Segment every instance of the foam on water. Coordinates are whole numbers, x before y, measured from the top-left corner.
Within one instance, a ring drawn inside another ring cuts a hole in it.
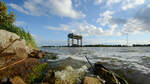
[[[85,56],[86,55],[87,55],[89,59],[92,63],[99,62],[97,61],[105,62],[119,66],[126,65],[124,64],[128,65],[127,67],[137,70],[141,71],[141,72],[146,74],[150,73],[150,68],[146,67],[143,63],[148,64],[150,64],[149,60],[148,62],[147,60],[146,63],[142,61],[142,60],[143,55],[145,57],[150,57],[150,52],[147,52],[147,50],[150,50],[150,48],[148,47],[117,47],[119,48],[114,47],[110,47],[106,48],[108,47],[90,48],[69,48],[65,47],[67,48],[49,48],[43,49],[47,51],[56,53],[57,51],[59,59],[56,60],[59,60],[64,59],[70,57],[74,59],[86,61]]]
[[[78,69],[74,69],[70,66],[67,66],[64,70],[55,72],[56,76],[56,78],[60,80],[64,80],[68,82],[70,84],[81,83],[81,79],[84,75],[87,70],[87,67],[86,66],[82,66],[82,67]]]
[[[148,74],[150,73],[150,68],[144,66],[136,63],[132,63],[129,65],[130,68],[141,71],[143,72],[141,73]]]

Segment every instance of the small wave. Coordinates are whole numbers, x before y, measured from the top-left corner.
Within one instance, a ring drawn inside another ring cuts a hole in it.
[[[139,52],[136,50],[120,50],[122,51],[118,51],[121,52]]]
[[[143,72],[141,73],[148,74],[150,73],[150,68],[144,66],[137,63],[132,63],[129,65],[130,68],[141,71]]]

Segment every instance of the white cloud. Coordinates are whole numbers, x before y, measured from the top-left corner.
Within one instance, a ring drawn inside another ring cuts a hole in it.
[[[146,6],[150,8],[150,4],[149,4]]]
[[[81,4],[81,0],[74,0],[75,2],[75,7],[79,7]]]
[[[118,3],[122,0],[95,0],[94,4],[97,5],[101,4],[102,2],[106,2],[107,7],[108,6],[112,6],[110,5]]]
[[[137,19],[129,19],[126,24],[123,25],[122,31],[124,34],[128,34],[126,33],[131,34],[135,34],[140,33],[143,29],[144,24],[140,21]]]
[[[61,31],[74,32],[75,32],[75,30],[70,28],[70,26],[69,25],[61,24],[60,23],[60,27],[47,26],[48,29],[52,30]]]
[[[97,23],[99,23],[103,26],[104,26],[110,23],[110,22],[112,18],[112,15],[115,13],[112,11],[107,11],[109,10],[105,11],[104,13],[100,14],[100,16],[101,17],[97,18]]]
[[[70,0],[45,0],[47,1],[43,0],[28,0],[24,2],[23,6],[15,5],[17,4],[12,4],[12,3],[8,5],[10,6],[14,9],[18,11],[26,14],[35,16],[48,15],[52,14],[57,15],[63,17],[68,17],[76,19],[74,18],[80,18],[85,17],[85,13],[84,15],[81,11],[77,11],[73,9],[72,5],[72,1]]]
[[[150,32],[150,27],[149,29],[150,21],[150,15],[149,17],[150,13],[150,8],[146,6],[147,7],[145,7],[141,9],[136,13],[135,17],[130,19],[124,24],[122,29],[123,33],[135,34],[143,32]]]
[[[72,32],[73,33],[80,34],[84,36],[108,36],[115,35],[119,35],[119,34],[114,32],[116,32],[115,29],[119,26],[115,25],[111,25],[111,27],[104,31],[103,28],[97,27],[91,24],[86,23],[88,22],[83,22],[81,23],[76,23],[62,24],[58,27],[48,26],[47,27],[48,29],[58,31],[65,31],[71,33]]]
[[[23,21],[17,21],[13,24],[20,27],[21,26],[25,26],[27,24]]]
[[[137,7],[139,5],[145,4],[143,3],[147,0],[94,0],[94,4],[97,5],[99,5],[104,2],[104,3],[106,6],[107,7],[111,6],[115,4],[120,3],[121,5],[121,9],[124,10],[125,10]],[[118,4],[118,6],[119,6],[119,5]]]
[[[122,0],[107,0],[107,5],[109,6],[116,3],[118,3]]]
[[[102,0],[95,0],[94,4],[97,5],[102,3]]]
[[[21,7],[15,4],[12,3],[8,5],[10,6],[14,9],[16,9],[16,10],[26,14],[28,14],[28,11],[25,10]]]
[[[131,8],[135,8],[137,5],[141,5],[144,4],[145,0],[127,0],[125,1],[124,1],[122,6],[122,10],[126,10]]]
[[[96,22],[98,23],[102,26],[106,28],[107,27],[109,27],[109,29],[105,31],[106,32],[102,34],[106,35],[104,34],[108,35],[107,34],[111,35],[120,36],[121,34],[122,33],[118,30],[116,30],[118,27],[118,23],[117,25],[114,21],[113,23],[113,17],[112,16],[114,13],[114,11],[110,11],[108,10],[104,12],[101,14],[101,12],[99,16],[101,17],[97,18],[97,21]]]
[[[135,0],[135,4],[139,5],[144,4],[145,0]]]

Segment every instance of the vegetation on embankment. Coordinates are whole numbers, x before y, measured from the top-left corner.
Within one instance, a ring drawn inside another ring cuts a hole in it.
[[[22,28],[16,27],[18,26],[14,25],[15,20],[15,16],[12,12],[8,14],[7,11],[7,6],[4,4],[6,3],[4,3],[0,0],[0,29],[6,30],[10,32],[12,32],[18,35],[19,37],[20,35],[20,38],[25,40],[27,45],[32,48],[37,48],[37,46],[32,36],[29,32],[27,32]]]
[[[47,66],[49,64],[45,63],[41,63],[41,64],[36,66],[33,68],[32,69],[33,72],[28,75],[29,83],[32,83],[37,82],[42,80],[43,76],[43,72]]]

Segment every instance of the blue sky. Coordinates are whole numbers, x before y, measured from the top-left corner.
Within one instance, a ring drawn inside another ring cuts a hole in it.
[[[135,43],[143,44],[147,44],[150,43],[150,38],[149,40],[150,32],[150,27],[149,29],[150,21],[150,1],[148,0],[3,0],[6,4],[8,7],[8,12],[12,11],[16,16],[16,20],[15,25],[22,27],[31,33],[35,39],[38,45],[63,45],[67,44],[67,34],[69,33],[73,33],[83,35],[83,44],[126,44],[126,39],[127,33],[129,36],[129,45]]]

